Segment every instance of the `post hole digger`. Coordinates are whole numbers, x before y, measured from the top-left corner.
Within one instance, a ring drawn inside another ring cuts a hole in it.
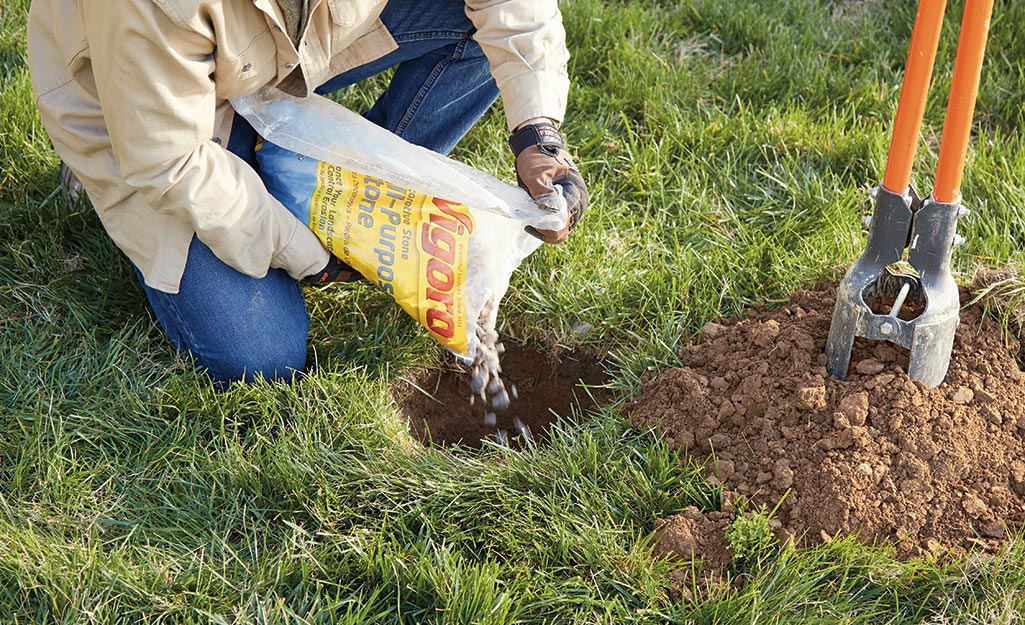
[[[930,196],[921,199],[910,185],[915,150],[923,118],[947,0],[920,0],[916,17],[883,182],[876,191],[874,211],[870,220],[866,250],[852,265],[840,283],[826,346],[828,372],[842,379],[846,377],[855,337],[889,341],[910,349],[908,375],[930,387],[938,386],[946,377],[959,316],[958,288],[949,269],[953,248],[963,240],[956,233],[957,220],[970,212],[961,205],[960,188],[991,14],[994,0],[966,0],[933,189]],[[878,302],[886,302],[881,311]]]

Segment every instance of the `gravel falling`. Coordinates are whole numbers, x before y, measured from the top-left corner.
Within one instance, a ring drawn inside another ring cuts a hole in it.
[[[470,369],[470,404],[473,405],[478,397],[485,407],[484,424],[488,427],[497,427],[497,412],[507,410],[510,406],[511,400],[519,396],[514,384],[507,387],[501,376],[500,356],[506,350],[500,340],[496,329],[497,321],[497,305],[492,297],[485,304],[481,311],[476,328],[478,344]],[[526,441],[532,440],[531,430],[516,417],[514,424],[518,434]],[[495,437],[500,444],[508,444],[509,433],[504,430],[497,430]]]

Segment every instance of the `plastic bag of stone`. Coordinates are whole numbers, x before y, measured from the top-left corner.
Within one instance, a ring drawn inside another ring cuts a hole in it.
[[[407,142],[324,97],[297,98],[267,89],[253,96],[231,102],[263,138],[256,152],[258,168],[269,191],[317,234],[327,249],[387,292],[440,343],[469,363],[478,355],[478,326],[485,322],[493,330],[498,305],[506,291],[512,273],[541,243],[523,230],[529,224],[538,229],[560,229],[566,220],[566,208],[553,213],[537,206],[523,190],[463,164]]]

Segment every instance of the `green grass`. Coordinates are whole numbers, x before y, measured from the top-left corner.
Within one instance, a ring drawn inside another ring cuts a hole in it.
[[[898,563],[889,550],[844,540],[806,551],[764,549],[758,518],[730,534],[750,547],[741,586],[696,589],[694,601],[674,601],[668,573],[678,564],[650,558],[650,537],[655,520],[691,505],[715,509],[720,495],[652,433],[634,431],[616,405],[556,431],[551,446],[526,451],[425,449],[412,440],[388,392],[393,379],[436,363],[443,354],[387,297],[364,285],[310,293],[315,372],[294,386],[264,383],[217,392],[174,354],[149,312],[129,266],[88,209],[69,212],[55,199],[57,162],[34,109],[23,45],[28,0],[8,0],[0,10],[0,360],[0,617],[3,622],[371,623],[1012,623],[1025,611],[1025,549],[1018,539],[998,558]],[[837,277],[864,247],[858,219],[867,211],[864,190],[880,181],[915,4],[863,0],[695,0],[630,2],[564,1],[574,80],[566,129],[592,192],[592,208],[568,244],[540,251],[525,262],[503,304],[503,332],[544,348],[583,346],[611,354],[612,384],[624,399],[637,389],[642,372],[675,364],[675,348],[705,322]],[[961,227],[969,242],[954,255],[956,276],[966,282],[976,268],[1021,264],[1025,232],[1025,38],[1025,3],[998,0],[963,191],[976,216]],[[929,188],[962,3],[951,3],[915,176],[919,189]],[[501,111],[496,107],[459,147],[455,156],[512,180]],[[369,102],[379,82],[343,96],[355,106]],[[571,331],[582,320],[595,328],[584,336]]]

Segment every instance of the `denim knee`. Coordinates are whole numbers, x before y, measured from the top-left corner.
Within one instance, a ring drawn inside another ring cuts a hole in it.
[[[198,354],[194,351],[190,352],[197,365],[204,370],[217,385],[222,387],[233,382],[242,381],[250,383],[260,379],[271,381],[279,380],[290,381],[305,369],[307,352],[306,333],[302,332],[301,336],[297,333],[290,337],[280,335],[261,337],[266,340],[248,342],[244,351],[236,351],[232,353]]]
[[[144,290],[159,323],[178,352],[188,356],[220,386],[236,381],[250,382],[259,378],[270,380],[290,380],[305,367],[309,320],[301,287],[282,270],[272,268],[264,278],[255,279],[242,274],[223,263],[198,239],[194,239],[178,294],[170,294],[148,287],[139,275]]]

